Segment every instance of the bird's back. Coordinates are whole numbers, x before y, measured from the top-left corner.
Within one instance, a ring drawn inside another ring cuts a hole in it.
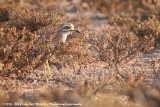
[[[60,44],[60,40],[61,36],[58,32],[57,34],[57,29],[53,27],[48,27],[46,28],[42,28],[40,29],[36,32],[37,38],[41,41],[39,42],[48,43],[49,41],[50,47],[54,48],[56,46]]]
[[[56,29],[53,27],[49,27],[45,28],[42,28],[37,31],[36,32],[37,38],[41,38],[49,41],[49,40],[54,38],[56,34]]]

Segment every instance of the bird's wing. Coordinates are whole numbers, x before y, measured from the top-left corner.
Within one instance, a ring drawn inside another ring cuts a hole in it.
[[[57,31],[57,29],[52,27],[48,27],[50,28],[43,28],[39,29],[36,33],[38,41],[39,43],[40,41],[43,45],[43,42],[45,44],[49,44],[49,46],[52,50],[53,49],[58,46],[59,46],[60,42],[60,36],[58,36]]]
[[[37,31],[36,32],[37,38],[41,38],[46,41],[52,41],[52,40],[55,36],[57,31],[56,30],[54,27],[49,27],[51,28],[42,28]]]

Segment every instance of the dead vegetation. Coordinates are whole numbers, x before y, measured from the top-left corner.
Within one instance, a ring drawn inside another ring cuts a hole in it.
[[[149,94],[144,92],[143,88],[135,92],[131,89],[143,85],[143,80],[148,70],[141,71],[139,75],[135,77],[133,73],[129,71],[126,71],[124,76],[119,68],[122,64],[126,64],[140,54],[148,51],[160,45],[160,32],[158,27],[160,23],[159,18],[160,11],[158,10],[159,2],[158,0],[139,0],[134,1],[118,0],[108,0],[110,1],[102,0],[98,1],[94,0],[86,1],[87,0],[82,0],[82,3],[86,2],[88,4],[88,8],[92,8],[97,9],[109,16],[108,21],[110,25],[104,32],[100,34],[95,31],[87,31],[87,25],[85,25],[87,20],[79,20],[80,22],[73,20],[73,22],[86,31],[80,34],[73,34],[69,37],[67,42],[63,45],[57,48],[52,48],[51,43],[53,34],[48,35],[44,34],[41,39],[37,35],[37,31],[43,28],[56,28],[58,24],[62,23],[63,21],[60,15],[62,13],[50,13],[56,10],[56,5],[47,5],[51,3],[50,0],[39,2],[40,1],[21,0],[23,1],[16,0],[12,1],[8,0],[2,3],[0,9],[0,76],[22,80],[27,80],[27,75],[29,75],[35,70],[39,69],[48,58],[50,64],[56,67],[60,71],[61,68],[69,67],[70,69],[74,69],[73,73],[67,72],[67,75],[55,75],[51,78],[56,81],[68,83],[66,84],[76,90],[63,91],[52,89],[46,93],[46,89],[33,97],[36,98],[28,101],[29,102],[41,102],[43,101],[47,103],[52,101],[56,103],[82,103],[87,105],[84,106],[89,107],[95,103],[95,106],[107,106],[111,103],[112,107],[127,106],[134,104],[130,102],[125,105],[121,104],[122,103],[119,99],[117,93],[123,92],[122,86],[125,90],[125,92],[131,92],[127,97],[133,96],[133,99],[137,101],[137,93],[140,93],[139,97],[148,96],[150,97],[145,97],[145,105],[141,105],[142,107],[147,105],[150,101],[154,103],[156,107],[158,107],[160,100],[157,96],[151,98]],[[2,90],[2,92],[0,102],[12,102],[10,103],[19,102],[26,103],[26,99],[21,100],[21,96],[6,93]],[[114,97],[112,102],[108,96],[109,89],[107,88],[112,84],[114,89],[120,89],[117,91],[112,93]],[[104,65],[103,69],[105,73],[98,69],[96,69],[96,64],[100,64],[99,63]],[[89,67],[91,72],[88,72],[85,66]],[[108,71],[110,75],[106,78],[106,72]],[[141,104],[142,102],[143,99],[139,99]],[[26,9],[30,6],[31,10]],[[94,63],[93,67],[87,65],[92,65]],[[76,77],[76,75],[80,75],[80,77]],[[54,8],[49,7],[51,6],[55,6]],[[97,95],[101,92],[100,96]],[[136,69],[132,71],[136,72]],[[108,102],[105,103],[106,99]],[[46,7],[43,5],[46,4]],[[53,30],[56,32],[56,29]],[[42,8],[38,7],[42,6]]]
[[[158,27],[160,23],[159,16],[160,11],[159,10],[160,2],[157,0],[134,0],[136,1],[128,0],[117,0],[111,1],[113,0],[107,0],[109,1],[103,0],[99,1],[93,0],[88,1],[82,0],[82,3],[86,3],[85,2],[89,5],[88,8],[92,8],[91,7],[101,11],[102,12],[108,16],[108,20],[109,24],[113,25],[115,24],[121,28],[123,32],[132,32],[138,37],[153,36],[155,39],[155,44],[156,46],[159,45],[159,34],[160,36]]]
[[[35,60],[41,59],[43,55],[44,55],[48,52],[46,48],[47,48],[47,44],[41,43],[37,39],[37,37],[34,31],[36,31],[42,27],[50,26],[54,27],[60,20],[59,16],[55,14],[41,13],[35,13],[30,11],[25,11],[21,13],[13,11],[9,11],[13,13],[9,15],[9,21],[3,23],[1,27],[1,53],[1,63],[5,64],[4,65],[4,68],[1,73],[1,75],[7,75],[11,73],[14,74],[28,72],[36,68],[34,67],[38,65]]]

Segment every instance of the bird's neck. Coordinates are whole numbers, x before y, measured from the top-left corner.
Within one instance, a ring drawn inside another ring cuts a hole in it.
[[[67,39],[68,34],[63,34],[61,40],[64,44]]]

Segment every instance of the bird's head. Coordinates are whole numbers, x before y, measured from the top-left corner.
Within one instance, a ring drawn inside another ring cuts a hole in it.
[[[70,33],[75,32],[80,33],[78,30],[74,29],[74,25],[72,24],[61,24],[60,26],[59,24],[58,31],[59,33],[60,31],[62,35],[65,34],[69,35]]]
[[[67,38],[67,36],[73,32],[81,33],[77,30],[75,28],[74,30],[74,25],[72,24],[61,24],[60,26],[59,24],[58,31],[60,34],[61,36],[62,34],[62,39],[61,37],[63,43],[64,42],[65,42]]]

